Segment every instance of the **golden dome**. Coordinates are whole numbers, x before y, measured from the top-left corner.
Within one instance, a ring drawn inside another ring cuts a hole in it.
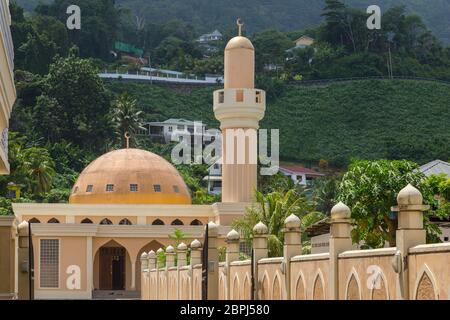
[[[186,185],[180,174],[172,164],[156,154],[141,149],[121,149],[104,154],[89,164],[81,173],[73,187],[69,202],[75,204],[191,204],[190,194]]]
[[[225,51],[229,50],[238,49],[247,49],[254,50],[254,47],[252,43],[248,38],[241,36],[236,36],[229,41],[225,49]]]

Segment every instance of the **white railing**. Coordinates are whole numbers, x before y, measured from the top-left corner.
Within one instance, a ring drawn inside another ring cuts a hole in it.
[[[103,72],[98,74],[99,77],[105,79],[116,79],[133,80],[144,81],[167,82],[176,83],[199,84],[219,84],[223,82],[223,77],[200,77],[189,75],[183,75],[162,74],[145,71],[129,71],[122,73],[117,70],[113,71],[104,70]]]

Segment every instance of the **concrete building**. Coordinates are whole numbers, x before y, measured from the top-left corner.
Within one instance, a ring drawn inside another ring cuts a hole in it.
[[[223,35],[217,30],[214,30],[212,33],[204,34],[199,37],[197,41],[202,44],[208,43],[211,42],[220,41],[223,39]]]
[[[16,93],[14,81],[14,49],[10,30],[11,20],[9,9],[9,0],[4,1],[0,1],[0,174],[9,174],[8,149],[8,134],[9,120],[12,108],[16,98]]]
[[[202,179],[207,182],[207,189],[209,194],[217,195],[222,193],[222,165],[219,163],[215,163],[208,168],[208,172],[209,174]]]
[[[140,259],[143,253],[161,250],[164,246],[170,255],[174,241],[169,237],[177,228],[186,234],[185,242],[203,238],[205,224],[210,223],[210,232],[218,238],[210,243],[217,255],[217,247],[224,245],[226,236],[233,221],[244,214],[253,199],[253,193],[256,186],[257,168],[250,160],[257,155],[251,140],[240,147],[248,157],[242,165],[227,161],[223,171],[222,202],[211,205],[193,205],[188,187],[175,167],[163,158],[153,153],[137,149],[123,149],[112,151],[97,158],[82,171],[74,185],[68,204],[14,203],[13,208],[19,231],[18,264],[27,266],[27,252],[32,251],[31,270],[33,277],[32,291],[35,299],[89,299],[95,297],[138,297],[141,285],[141,266]],[[255,134],[259,121],[263,118],[265,110],[265,92],[254,88],[254,48],[246,37],[238,36],[230,40],[225,50],[225,88],[214,92],[214,111],[223,131],[238,129]],[[176,131],[196,135],[192,122],[181,119],[172,119],[154,126],[162,128],[159,133],[164,137]],[[26,280],[30,277],[28,272],[21,272],[10,262],[8,271],[15,270],[22,288],[20,298],[27,298]],[[224,139],[222,148],[225,158],[232,141]],[[12,251],[18,240],[12,235],[13,242],[7,244]],[[198,133],[202,134],[205,128],[201,126]]]

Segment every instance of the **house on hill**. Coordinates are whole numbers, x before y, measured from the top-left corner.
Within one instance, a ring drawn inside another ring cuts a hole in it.
[[[311,169],[300,166],[280,166],[278,170],[286,176],[290,176],[294,183],[306,186],[312,184],[313,180],[318,178],[324,176],[324,174]]]
[[[217,29],[212,32],[213,33],[204,34],[199,37],[197,41],[202,44],[209,43],[207,42],[221,41],[223,38],[223,36]]]

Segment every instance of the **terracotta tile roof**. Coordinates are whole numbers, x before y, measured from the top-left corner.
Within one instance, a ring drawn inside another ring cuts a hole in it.
[[[323,176],[326,174],[321,173],[311,169],[300,166],[280,166],[280,170],[285,172],[287,171],[294,174],[305,174],[311,176]]]

